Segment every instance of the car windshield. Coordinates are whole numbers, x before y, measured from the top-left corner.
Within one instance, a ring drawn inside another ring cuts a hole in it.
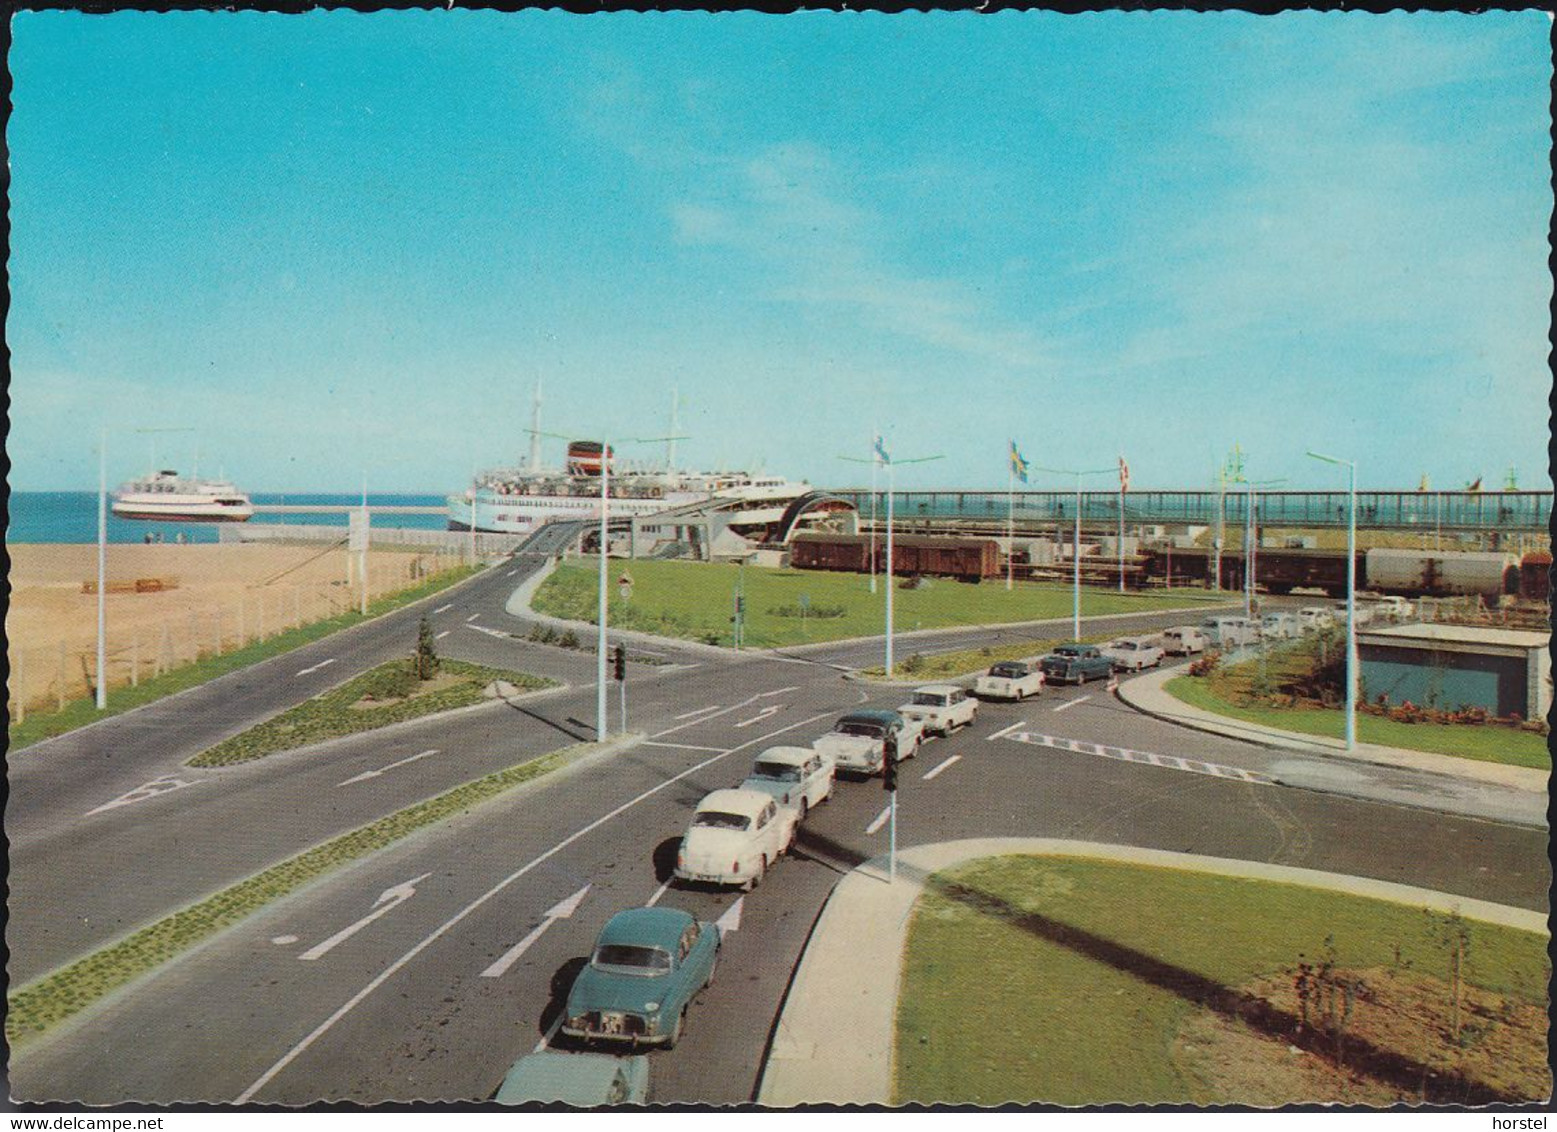
[[[1079,655],[1080,649],[1073,646],[1062,646],[1055,649],[1055,655],[1062,657],[1070,658]]]
[[[932,693],[914,693],[912,700],[913,705],[928,706],[944,706],[946,702],[946,698],[944,695]]]
[[[693,822],[693,826],[738,830],[745,830],[749,828],[751,819],[745,815],[711,810],[697,812]]]
[[[1116,647],[1122,650],[1134,650],[1139,647],[1134,641],[1122,641],[1117,643]]]
[[[995,665],[990,670],[989,675],[996,677],[1004,677],[1009,678],[1018,677],[1024,674],[1023,668],[1016,665]]]
[[[884,729],[878,725],[845,721],[838,724],[835,730],[840,734],[852,736],[859,736],[871,738],[881,738]]]
[[[671,970],[671,958],[668,952],[658,948],[647,946],[612,944],[603,944],[597,948],[591,962],[594,967],[609,967],[622,973],[645,975],[654,975]]]
[[[800,768],[794,765],[776,762],[767,762],[759,761],[754,766],[751,776],[783,782],[799,782],[801,777]]]

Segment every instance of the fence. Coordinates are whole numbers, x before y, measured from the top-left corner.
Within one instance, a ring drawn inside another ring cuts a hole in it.
[[[245,588],[234,600],[207,600],[161,617],[125,616],[136,595],[109,593],[104,674],[108,688],[131,686],[202,659],[228,653],[253,643],[360,608],[363,596],[362,579],[293,582],[284,577]],[[95,621],[89,631],[82,630],[44,645],[22,646],[8,641],[9,676],[7,704],[11,722],[22,723],[29,712],[62,710],[69,701],[95,696],[97,650]],[[460,555],[434,554],[387,563],[368,564],[367,600],[389,596],[461,565]]]
[[[463,531],[369,526],[369,546],[384,548],[432,549],[438,553],[469,557],[473,548],[478,559],[511,552],[530,535]],[[346,542],[348,529],[337,525],[313,524],[249,523],[222,525],[217,534],[222,543],[273,542]]]

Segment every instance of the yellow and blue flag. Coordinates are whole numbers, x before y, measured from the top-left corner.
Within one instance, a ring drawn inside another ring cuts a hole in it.
[[[1028,482],[1027,472],[1029,463],[1020,453],[1014,439],[1010,443],[1010,460],[1012,473],[1024,483]]]

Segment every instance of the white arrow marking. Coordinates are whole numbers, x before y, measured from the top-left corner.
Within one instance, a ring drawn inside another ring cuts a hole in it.
[[[1003,737],[1018,729],[1026,726],[1025,721],[1020,721],[1000,731],[987,737],[988,741],[994,741]]]
[[[922,776],[922,780],[927,781],[935,777],[948,767],[960,760],[962,756],[958,755],[953,755],[934,767]]]
[[[440,640],[449,635],[453,630],[444,630],[435,635],[435,639]]]
[[[296,674],[298,677],[315,672],[327,666],[336,662],[334,658],[330,658],[310,667],[300,671]]]
[[[511,635],[503,631],[469,623],[466,627],[475,631],[478,631],[493,637],[502,638],[507,638]]]
[[[787,705],[773,705],[764,708],[755,716],[749,719],[734,725],[737,728],[744,728],[759,722],[775,714]]]
[[[715,923],[721,938],[739,930],[745,896],[741,896]]]
[[[336,785],[345,786],[380,776],[386,771],[439,753],[438,749],[430,749],[397,761],[380,768],[362,773]]]
[[[85,816],[92,816],[110,809],[139,802],[174,790],[194,785],[195,782],[172,777],[164,777],[140,786],[109,802],[99,806],[88,812]]]
[[[866,834],[874,834],[887,822],[890,816],[890,805],[883,809],[879,815],[874,819],[866,829]]]
[[[430,872],[385,890],[374,904],[376,910],[299,956],[300,960],[311,961],[319,958],[375,920],[386,914],[415,894],[415,885],[431,876]]]
[[[438,614],[446,611],[452,608],[452,603],[447,603],[433,610],[433,614]]]
[[[481,978],[499,978],[559,919],[571,918],[592,886],[587,885],[554,906],[545,913],[543,921],[522,940],[481,973]]]
[[[694,716],[713,711],[719,710],[720,705],[712,705],[672,717],[677,721],[690,718]]]
[[[1091,697],[1090,695],[1084,695],[1054,707],[1053,711],[1058,712],[1065,710],[1080,703],[1088,701]]]
[[[667,891],[670,886],[671,881],[665,881],[654,893],[647,902],[646,907],[654,907]]]

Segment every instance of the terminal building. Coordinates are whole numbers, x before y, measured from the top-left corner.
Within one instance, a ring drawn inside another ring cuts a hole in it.
[[[1359,632],[1357,637],[1363,687],[1370,701],[1384,694],[1392,705],[1409,701],[1420,706],[1451,710],[1476,705],[1499,717],[1545,718],[1553,700],[1548,633],[1487,627],[1440,624],[1409,624]]]

